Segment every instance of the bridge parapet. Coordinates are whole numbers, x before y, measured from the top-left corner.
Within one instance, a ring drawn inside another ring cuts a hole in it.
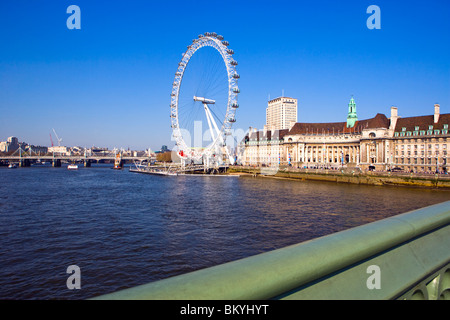
[[[291,246],[239,260],[127,289],[95,298],[98,299],[131,299],[212,300],[311,299],[317,300],[324,299],[450,299],[450,201],[385,219]]]

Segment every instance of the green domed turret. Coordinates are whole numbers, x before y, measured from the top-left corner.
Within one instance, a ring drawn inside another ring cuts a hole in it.
[[[353,97],[352,97],[349,103],[349,108],[347,120],[347,128],[352,128],[358,120],[356,110],[356,105]]]

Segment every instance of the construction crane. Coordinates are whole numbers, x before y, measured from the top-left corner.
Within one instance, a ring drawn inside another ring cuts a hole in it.
[[[54,146],[51,134],[50,132],[49,136],[50,134],[51,146],[52,148]]]
[[[56,137],[58,142],[58,145],[59,147],[62,140],[62,138],[59,138],[54,128],[53,131]]]

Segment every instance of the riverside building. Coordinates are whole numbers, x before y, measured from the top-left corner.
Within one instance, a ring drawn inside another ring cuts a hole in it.
[[[266,130],[278,130],[289,129],[291,125],[297,122],[297,99],[286,97],[280,97],[275,99],[268,101],[268,106],[266,110]]]
[[[359,120],[357,116],[355,99],[351,98],[346,122],[326,123],[296,123],[286,129],[272,130],[266,125],[262,131],[251,129],[244,139],[244,150],[241,162],[245,165],[268,166],[284,165],[302,168],[321,168],[336,169],[342,167],[358,167],[364,170],[371,170],[382,171],[393,170],[411,172],[447,172],[447,152],[450,147],[450,137],[448,129],[450,122],[450,114],[440,114],[440,106],[436,104],[432,115],[402,118],[398,116],[398,109],[392,106],[390,118],[380,113],[369,119]]]
[[[1,141],[0,144],[0,152],[11,152],[17,150],[20,146],[20,144],[17,137],[8,137],[6,141]]]

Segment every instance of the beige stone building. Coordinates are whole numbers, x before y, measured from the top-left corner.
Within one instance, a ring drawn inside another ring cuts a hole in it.
[[[242,164],[262,166],[285,165],[303,168],[325,168],[358,167],[363,170],[421,172],[447,172],[447,152],[450,146],[450,136],[447,128],[450,123],[450,114],[440,114],[440,105],[435,105],[434,114],[426,116],[410,117],[403,118],[398,116],[398,111],[397,107],[392,107],[390,118],[380,113],[372,118],[364,120],[358,120],[356,114],[356,105],[352,97],[349,106],[349,112],[346,122],[328,123],[296,123],[288,129],[270,131],[266,126],[264,131],[251,130],[244,140],[244,151],[241,160]]]
[[[266,110],[266,122],[265,129],[273,131],[274,130],[280,130],[289,129],[293,124],[297,122],[297,99],[286,97],[281,97],[268,101],[268,106]]]
[[[447,171],[447,160],[450,143],[449,127],[450,121],[450,114],[440,114],[440,106],[436,104],[434,114],[425,116],[401,118],[396,115],[397,111],[394,110],[391,129],[393,131],[390,140],[390,153],[387,160],[390,166],[400,168],[405,171],[422,172],[440,172]]]

